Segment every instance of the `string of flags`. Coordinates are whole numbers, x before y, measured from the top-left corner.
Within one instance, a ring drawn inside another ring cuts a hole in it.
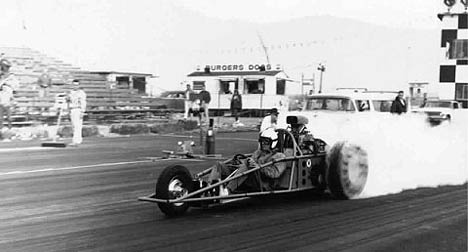
[[[276,44],[265,45],[265,49],[269,51],[276,51],[296,49],[311,47],[324,45],[331,42],[336,42],[342,40],[341,36],[327,41],[322,40],[304,41],[299,41],[286,43]],[[220,54],[239,54],[259,52],[264,52],[264,49],[260,46],[253,46],[249,47],[225,48],[214,50],[197,50],[196,53],[201,54],[211,54],[215,53]]]

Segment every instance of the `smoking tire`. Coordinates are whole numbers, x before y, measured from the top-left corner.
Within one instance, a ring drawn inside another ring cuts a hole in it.
[[[356,197],[361,193],[365,186],[367,180],[368,170],[368,165],[367,152],[359,146],[343,141],[335,144],[328,153],[327,157],[328,167],[326,175],[327,184],[330,191],[335,198],[342,199],[351,199]]]
[[[186,167],[179,165],[172,165],[174,166],[169,166],[164,169],[158,179],[156,186],[156,198],[163,199],[174,199],[179,198],[193,191],[192,181],[192,177],[190,173]],[[181,215],[185,213],[189,207],[188,203],[178,202],[180,203],[164,203],[158,202],[158,206],[162,212],[168,216],[172,217]]]

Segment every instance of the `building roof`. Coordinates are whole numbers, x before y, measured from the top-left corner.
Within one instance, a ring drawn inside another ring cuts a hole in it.
[[[198,77],[205,76],[209,77],[220,76],[251,76],[256,75],[256,76],[260,75],[271,76],[275,76],[283,71],[278,70],[275,70],[271,71],[212,71],[207,73],[203,71],[199,71],[193,72],[186,76],[191,77]]]
[[[149,73],[141,73],[131,72],[113,71],[90,71],[91,73],[103,75],[115,74],[122,75],[130,75],[137,76],[154,77],[159,77]]]

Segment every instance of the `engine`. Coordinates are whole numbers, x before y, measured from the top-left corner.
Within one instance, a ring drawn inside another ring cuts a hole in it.
[[[294,137],[298,145],[303,152],[306,152],[303,154],[312,153],[324,152],[326,144],[322,139],[314,138],[313,134],[309,132],[306,126],[308,123],[308,118],[304,116],[298,115],[296,116],[287,116],[286,120],[290,127],[290,132]]]

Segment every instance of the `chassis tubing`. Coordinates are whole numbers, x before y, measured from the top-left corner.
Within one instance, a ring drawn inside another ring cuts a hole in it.
[[[227,179],[218,182],[190,193],[182,197],[175,199],[160,199],[152,198],[151,196],[138,198],[141,200],[154,202],[173,203],[177,203],[186,201],[187,199],[191,197],[202,193],[219,186],[230,181],[251,173],[273,164],[276,163],[290,161],[296,161],[300,159],[307,158],[322,156],[326,156],[326,154],[317,154],[313,155],[306,155],[299,157],[288,157],[268,162],[258,167],[235,175]],[[246,193],[250,195],[250,196],[268,194],[272,194],[276,191],[265,191],[267,192]],[[311,188],[307,188],[303,189],[292,189],[277,191],[276,192],[287,192],[307,190]],[[199,201],[203,199],[208,199],[208,197],[204,198],[199,198],[192,200],[188,201]],[[212,197],[212,199],[221,199],[220,195],[215,197]],[[234,198],[241,197],[234,194],[230,195]],[[244,197],[246,196],[243,194],[238,194]],[[229,199],[229,195],[225,197]],[[261,193],[257,195],[256,193]]]
[[[154,202],[161,203],[175,203],[186,202],[205,201],[219,199],[231,199],[248,198],[252,196],[268,195],[273,194],[280,194],[284,193],[297,192],[311,190],[311,188],[296,188],[298,189],[293,189],[275,190],[259,192],[250,192],[238,194],[232,194],[224,196],[215,196],[199,198],[194,198],[184,199],[180,198],[176,199],[161,199],[153,198],[154,194],[144,197],[137,198],[142,201]]]

